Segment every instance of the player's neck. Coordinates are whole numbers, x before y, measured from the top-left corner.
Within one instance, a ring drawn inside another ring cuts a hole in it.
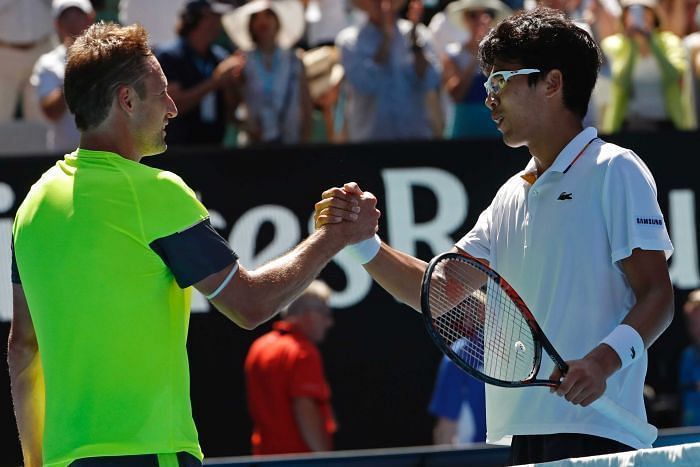
[[[542,131],[539,136],[530,140],[528,147],[530,154],[534,156],[539,176],[548,169],[554,162],[559,154],[570,141],[583,130],[582,121],[577,118],[564,118],[558,122],[558,124],[550,127],[546,131]]]
[[[275,39],[261,41],[256,45],[259,52],[263,55],[271,56],[276,52],[277,46]]]
[[[122,137],[114,132],[89,131],[81,134],[80,143],[80,148],[96,151],[103,151],[115,153],[127,159],[139,162],[141,157],[130,142],[130,138]]]

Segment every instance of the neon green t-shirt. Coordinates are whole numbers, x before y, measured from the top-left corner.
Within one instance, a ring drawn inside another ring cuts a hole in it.
[[[177,175],[148,167],[112,153],[79,149],[51,167],[31,189],[17,213],[14,228],[14,244],[18,268],[36,332],[46,385],[46,414],[43,452],[45,465],[63,466],[78,458],[98,456],[186,452],[203,459],[191,411],[186,343],[189,320],[190,288],[182,290],[161,258],[148,245],[153,241],[191,227],[209,216],[190,188]]]

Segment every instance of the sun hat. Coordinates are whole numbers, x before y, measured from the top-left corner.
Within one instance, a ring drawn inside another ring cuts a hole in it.
[[[626,11],[629,7],[636,6],[634,5],[645,7],[649,9],[653,12],[655,18],[656,26],[658,26],[660,20],[659,11],[660,5],[658,0],[620,0],[620,4],[622,11]]]
[[[250,17],[254,14],[267,10],[273,11],[279,20],[279,30],[277,36],[277,44],[283,48],[292,48],[299,40],[303,34],[305,26],[303,6],[299,0],[254,0],[226,14],[222,18],[223,27],[230,39],[242,50],[252,50],[255,45],[250,35],[249,28]]]
[[[639,5],[644,6],[653,10],[656,10],[659,6],[659,2],[656,0],[620,0],[620,4],[623,9],[633,5]]]
[[[78,8],[87,14],[92,14],[94,11],[92,5],[89,0],[52,0],[52,15],[54,19],[58,19],[63,12],[69,8],[74,7]]]
[[[482,10],[486,9],[494,12],[494,21],[497,23],[509,16],[514,12],[504,3],[499,0],[458,0],[448,4],[445,9],[446,15],[451,22],[461,28],[466,28],[463,19],[464,12],[470,10]]]
[[[344,75],[344,70],[340,62],[340,55],[338,49],[334,46],[321,46],[304,52],[302,59],[305,68],[310,94],[313,101],[338,84],[342,79]]]

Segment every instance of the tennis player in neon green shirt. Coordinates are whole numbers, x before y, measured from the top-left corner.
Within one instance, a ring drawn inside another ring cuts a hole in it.
[[[89,28],[68,51],[65,78],[65,98],[81,132],[80,148],[55,164],[35,183],[18,210],[13,231],[13,320],[9,345],[9,359],[13,398],[25,464],[54,466],[143,465],[179,466],[201,465],[202,455],[191,411],[186,345],[191,285],[207,296],[219,311],[244,328],[250,329],[265,321],[307,287],[325,265],[343,247],[374,235],[377,225],[376,199],[369,195],[355,205],[359,221],[321,228],[284,256],[253,271],[245,270],[225,240],[211,227],[207,211],[179,176],[140,164],[141,157],[164,152],[166,124],[178,114],[162,70],[147,45],[147,34],[139,25],[125,27],[100,23]]]

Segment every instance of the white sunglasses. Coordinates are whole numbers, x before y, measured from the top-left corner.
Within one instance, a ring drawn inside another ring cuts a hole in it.
[[[509,79],[517,75],[527,75],[541,71],[538,69],[526,68],[525,69],[513,70],[504,70],[491,73],[490,75],[484,84],[487,94],[498,95],[506,85]]]

